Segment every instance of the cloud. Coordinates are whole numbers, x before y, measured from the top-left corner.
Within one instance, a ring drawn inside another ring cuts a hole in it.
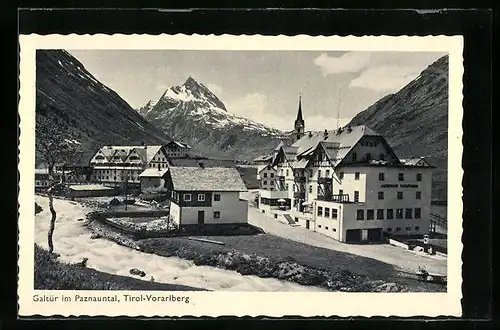
[[[314,64],[319,66],[324,76],[327,76],[333,74],[347,73],[358,72],[365,68],[370,64],[370,60],[371,54],[367,52],[349,52],[344,54],[339,57],[332,57],[325,53],[323,53],[314,59]]]
[[[214,84],[207,84],[208,89],[217,96],[219,96],[223,94],[223,89],[220,85]]]
[[[365,88],[381,92],[396,91],[403,87],[420,74],[422,68],[413,66],[384,65],[365,70],[356,78],[351,81],[349,85],[350,87]]]
[[[326,53],[323,53],[314,59],[314,64],[318,66],[325,77],[331,75],[346,73],[353,73],[357,75],[349,82],[349,87],[370,89],[376,91],[392,92],[396,91],[407,84],[429,65],[439,58],[445,53],[424,52],[404,52],[348,52],[338,57],[331,56]]]

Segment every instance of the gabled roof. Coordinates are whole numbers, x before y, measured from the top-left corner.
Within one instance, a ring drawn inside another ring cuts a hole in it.
[[[430,164],[426,161],[424,157],[419,157],[421,158],[400,159],[401,163],[407,166],[419,166],[417,165],[424,166],[430,166]]]
[[[162,147],[161,145],[146,145],[142,146],[105,146],[101,148],[98,152],[100,152],[105,155],[109,162],[115,154],[120,156],[123,162],[132,150],[136,150],[140,155],[143,161],[147,162],[148,164]]]
[[[301,156],[308,156],[319,146],[324,149],[333,166],[337,166],[357,143],[363,136],[380,136],[378,133],[366,126],[362,125],[361,126],[345,127],[341,130],[331,130],[311,132],[295,142],[292,146],[297,149],[297,154]]]
[[[207,167],[203,168],[199,167],[171,167],[169,171],[174,190],[183,191],[228,191],[236,192],[247,191],[245,184],[236,168],[218,167]]]
[[[265,170],[272,170],[277,171],[277,169],[269,164],[263,167],[259,170],[258,169],[258,173],[260,173]]]
[[[191,149],[191,147],[185,143],[180,141],[175,141],[174,140],[170,141],[167,145],[172,145],[180,148],[184,148]]]
[[[142,172],[139,176],[140,177],[163,177],[168,171],[168,169],[162,168],[163,169],[153,168],[148,168]]]

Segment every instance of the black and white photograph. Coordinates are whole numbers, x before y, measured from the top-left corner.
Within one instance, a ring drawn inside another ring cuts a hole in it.
[[[210,296],[224,293],[261,294],[287,302],[295,294],[318,294],[321,306],[338,294],[352,305],[356,299],[374,302],[387,295],[411,305],[409,294],[429,295],[430,303],[447,304],[451,292],[460,299],[460,259],[461,207],[460,164],[452,163],[461,158],[461,120],[461,39],[450,37],[406,37],[406,43],[378,42],[377,37],[325,39],[303,36],[305,42],[293,42],[294,37],[263,37],[262,43],[250,36],[184,36],[184,45],[201,45],[197,48],[181,46],[180,37],[158,36],[143,42],[140,35],[127,45],[126,37],[98,40],[99,36],[40,36],[30,44],[26,36],[26,62],[21,61],[21,89],[27,88],[20,112],[29,135],[21,143],[23,203],[33,203],[34,214],[20,220],[21,259],[27,260],[20,281],[26,280],[26,310],[37,314],[53,309],[38,302],[88,304],[100,316],[107,307],[145,314],[148,302],[164,301],[192,316],[189,306],[210,304]],[[313,311],[303,312],[323,316],[326,306]],[[269,299],[252,296],[252,305]],[[235,47],[220,48],[238,39]],[[155,44],[154,38],[168,38]]]

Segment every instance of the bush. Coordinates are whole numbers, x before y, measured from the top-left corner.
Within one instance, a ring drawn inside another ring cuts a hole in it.
[[[118,206],[122,204],[117,198],[113,198],[109,203],[109,205],[114,206]]]

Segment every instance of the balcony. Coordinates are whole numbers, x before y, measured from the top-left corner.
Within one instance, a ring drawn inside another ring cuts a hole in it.
[[[349,200],[349,195],[347,194],[331,194],[333,195],[318,196],[317,199],[319,200],[332,202],[343,203],[350,203],[354,202]]]

